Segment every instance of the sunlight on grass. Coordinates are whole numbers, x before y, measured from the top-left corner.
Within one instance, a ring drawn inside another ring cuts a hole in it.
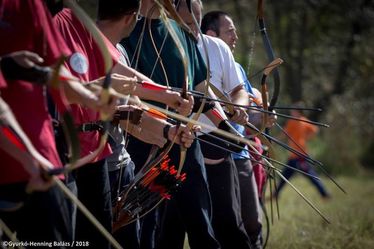
[[[292,179],[292,183],[302,191],[320,210],[326,217],[330,220],[331,224],[327,224],[314,210],[305,203],[291,187],[287,186],[284,190],[281,195],[279,204],[280,208],[280,219],[278,220],[274,212],[274,223],[270,228],[270,238],[267,248],[276,249],[293,249],[297,248],[314,249],[347,249],[374,248],[374,183],[373,176],[361,177],[338,177],[336,180],[344,187],[348,194],[347,195],[342,192],[332,183],[325,179],[323,181],[329,191],[332,195],[332,199],[326,201],[321,199],[317,192],[307,179],[299,176]],[[184,249],[189,249],[187,239]],[[270,213],[270,206],[267,211]]]
[[[279,202],[280,210],[280,221],[274,216],[274,225],[270,226],[271,232],[268,248],[314,248],[312,249],[342,248],[347,249],[352,248],[374,248],[374,209],[372,206],[374,203],[374,181],[370,178],[337,178],[340,184],[344,187],[348,194],[343,193],[332,183],[325,179],[324,181],[333,198],[327,201],[321,199],[314,187],[305,179],[298,177],[292,181],[320,210],[332,223],[328,224],[311,208],[288,186],[283,192]]]

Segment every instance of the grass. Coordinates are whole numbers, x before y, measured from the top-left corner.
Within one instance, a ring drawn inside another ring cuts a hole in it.
[[[317,192],[307,179],[299,176],[292,179],[292,183],[302,191],[320,210],[326,217],[330,220],[331,224],[327,224],[316,212],[305,203],[291,187],[287,186],[282,193],[279,203],[280,211],[280,220],[274,214],[274,221],[270,228],[270,238],[267,248],[276,249],[293,249],[297,248],[310,249],[343,249],[374,248],[374,176],[369,175],[358,177],[339,177],[335,179],[346,189],[347,194],[343,193],[332,183],[326,179],[322,179],[327,188],[332,195],[332,199],[326,201],[321,199]],[[187,240],[184,249],[189,249]]]

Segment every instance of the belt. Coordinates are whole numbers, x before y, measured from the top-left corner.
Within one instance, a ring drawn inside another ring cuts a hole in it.
[[[208,165],[216,165],[222,163],[225,159],[226,158],[216,159],[212,159],[204,158],[204,163]]]
[[[77,129],[80,132],[85,132],[98,131],[100,132],[104,130],[103,126],[101,122],[90,122],[88,123],[84,123],[78,126]]]

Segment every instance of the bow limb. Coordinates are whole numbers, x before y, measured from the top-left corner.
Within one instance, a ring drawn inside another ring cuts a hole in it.
[[[165,79],[166,86],[168,87],[170,86],[168,78],[163,61],[161,57],[161,53],[163,48],[163,45],[168,36],[168,35],[165,36],[161,46],[160,49],[158,49],[154,40],[153,37],[151,29],[151,21],[149,21],[148,28],[149,33],[151,42],[156,54],[157,54],[157,58],[153,66],[153,68],[150,76],[148,77],[152,78],[155,69],[158,62],[159,62],[163,72]],[[151,167],[157,165],[160,161],[158,157],[156,159],[156,156],[160,148],[156,145],[152,145],[149,155],[143,166],[141,171],[142,171],[144,175]],[[166,155],[170,150],[175,142],[173,139],[172,143],[167,146],[160,154],[164,154]],[[139,46],[138,54],[140,54],[140,50],[141,46]],[[152,10],[152,8],[147,15],[145,16],[148,16]],[[139,38],[139,42],[143,41]],[[145,26],[147,22],[144,22]],[[143,33],[144,31],[144,26],[143,28]],[[136,64],[136,66],[138,62],[137,60]]]
[[[265,90],[260,92],[264,93],[262,97],[263,97],[264,104],[267,103],[267,94],[266,79],[271,72],[278,66],[283,62],[283,60],[279,58],[277,58],[268,65],[265,68],[262,79],[262,88]],[[221,99],[227,103],[231,103],[231,100],[225,95],[214,85],[210,83],[209,82],[209,86],[217,97],[217,98]],[[246,126],[256,131],[256,133],[251,135],[251,137],[253,137],[261,134],[267,122],[267,115],[269,115],[265,113],[264,112],[262,129],[259,130],[253,125],[249,122],[247,122]],[[268,149],[271,154],[274,154],[274,150],[270,142],[266,139],[261,136],[261,141],[270,149]],[[234,114],[234,106],[229,104],[226,106],[229,114],[232,115]],[[264,108],[266,111],[268,107],[264,105]],[[250,147],[252,146],[251,144]]]
[[[146,161],[142,167],[142,169],[140,173],[143,173],[138,177],[140,178],[145,174],[154,166],[155,166],[160,163],[160,162],[164,156],[166,156],[171,149],[175,143],[177,137],[176,135],[173,139],[164,149],[158,156],[156,156],[160,148],[156,145],[153,145],[147,158]],[[163,71],[166,82],[167,87],[169,87],[169,81],[162,60],[161,55],[160,57],[162,47],[158,50],[155,43],[153,39],[152,32],[150,31],[151,27],[149,22],[149,26],[148,28],[152,44],[153,47],[157,55],[157,58],[153,67],[152,74],[159,60]],[[140,50],[141,46],[142,45],[136,46],[139,47],[138,54],[140,54]],[[134,183],[135,184],[138,180],[135,180]],[[166,35],[164,39],[168,38],[167,37]],[[144,25],[146,25],[146,22],[144,22]],[[167,25],[168,30],[170,30],[168,26]],[[140,43],[142,39],[139,39]],[[159,4],[158,2],[155,4]]]
[[[62,125],[65,137],[68,144],[69,150],[69,157],[70,161],[75,163],[78,159],[80,154],[80,146],[78,136],[73,120],[71,113],[71,109],[66,97],[63,89],[61,89],[60,78],[60,71],[63,64],[66,58],[62,55],[57,62],[54,69],[48,85],[49,85],[49,92],[55,102],[58,112],[62,117],[62,121],[63,119]]]
[[[35,148],[31,142],[24,133],[21,128],[18,124],[15,118],[8,107],[1,101],[0,102],[2,114],[5,117],[1,124],[3,128],[5,127],[11,133],[12,137],[16,139],[19,148],[24,151],[28,153],[35,159],[40,163],[41,169],[47,172],[54,167],[51,162],[50,162],[41,155],[39,153]],[[111,242],[115,248],[122,248],[96,219],[68,188],[67,188],[65,184],[55,176],[50,176],[49,174],[48,178],[52,180],[63,193],[74,203],[75,203],[80,210],[101,232],[104,236],[108,238]]]
[[[111,81],[111,71],[113,64],[112,59],[108,50],[107,46],[104,41],[101,33],[93,22],[83,10],[72,0],[64,0],[64,4],[71,9],[76,16],[84,25],[91,34],[93,38],[97,44],[100,50],[103,57],[105,68],[106,75],[104,80],[102,89],[100,95],[100,104],[105,105],[109,102],[110,98],[109,88]],[[72,170],[77,168],[94,160],[100,154],[104,147],[108,138],[109,116],[102,111],[100,114],[101,119],[103,122],[103,133],[101,136],[99,143],[98,148],[90,154],[85,157],[74,163],[70,163],[67,168],[68,170]]]
[[[60,80],[60,71],[64,62],[66,58],[62,56],[59,59],[53,71],[49,84],[49,91],[52,97],[55,101],[58,111],[62,116],[62,125],[63,129],[69,148],[69,163],[62,168],[58,169],[52,169],[47,172],[46,171],[46,175],[56,175],[66,173],[72,170],[80,167],[93,161],[98,155],[102,148],[98,149],[92,153],[84,157],[79,158],[79,154],[80,149],[78,135],[73,119],[71,115],[71,109],[64,93],[64,89],[61,89]]]
[[[140,102],[149,108],[153,109],[166,115],[169,117],[179,121],[187,123],[189,122],[193,124],[194,125],[198,125],[209,130],[212,130],[212,132],[220,135],[227,138],[240,141],[241,142],[247,144],[256,144],[246,139],[241,137],[237,138],[233,135],[228,132],[225,131],[213,126],[205,124],[191,118],[186,117],[179,114],[160,107],[146,102]],[[127,95],[124,95],[113,90],[112,93],[115,96],[119,98],[124,98],[122,99],[128,98]],[[138,101],[131,97],[131,95],[129,99],[133,101]],[[94,88],[98,89],[101,87],[97,86],[93,86]]]
[[[165,79],[166,84],[169,88],[169,83],[168,76],[165,69],[161,56],[161,52],[164,48],[163,45],[169,34],[171,29],[167,26],[166,26],[169,32],[165,37],[160,48],[158,49],[152,35],[151,28],[151,21],[148,21],[148,30],[151,42],[157,56],[157,58],[153,66],[153,68],[149,77],[152,78],[153,73],[156,68],[157,63],[160,63]],[[181,25],[185,28],[189,29],[187,25],[185,25],[179,15],[177,14],[170,1],[163,1],[163,6],[160,2],[156,2],[154,6],[148,10],[145,16],[152,15],[152,13],[156,8],[160,9],[164,9],[164,7],[168,10],[168,14]],[[160,148],[156,145],[153,145],[147,158],[141,169],[147,170],[154,165],[153,161],[154,162],[160,161],[156,158],[155,158]],[[136,57],[135,64],[135,70],[137,67],[140,56],[143,39],[147,21],[144,21],[142,30],[142,34],[139,39],[136,45],[134,56],[131,60],[132,65],[134,60]],[[170,150],[175,142],[176,137],[171,141],[171,145],[167,146],[161,154],[167,154]],[[165,12],[164,12],[161,18],[163,18],[165,22],[169,21],[164,19],[167,19]],[[185,92],[187,96],[187,90],[184,86]],[[175,36],[171,38],[175,41]]]
[[[205,41],[203,38],[203,34],[200,28],[198,28],[200,37],[202,41],[205,56],[206,60],[207,68],[205,84],[204,91],[204,96],[208,95],[209,88],[210,72],[210,62],[208,54],[207,46]],[[203,99],[200,106],[197,111],[192,118],[192,120],[196,120],[197,121],[202,113],[204,107],[206,103],[206,99]],[[192,17],[194,24],[198,27],[200,26],[197,21],[191,7],[191,1],[189,1],[188,3],[187,1],[188,8]],[[186,157],[186,148],[182,147],[181,148],[180,165],[183,165]],[[192,129],[193,124],[191,123],[187,123],[187,128]],[[181,166],[178,170],[178,175],[179,175],[181,171]],[[185,71],[187,70],[186,68]]]
[[[274,50],[273,49],[265,26],[263,0],[258,0],[257,13],[258,24],[259,26],[263,42],[266,52],[269,61],[273,61],[275,58]],[[270,100],[269,109],[269,111],[272,111],[274,106],[276,105],[280,91],[280,79],[279,72],[277,68],[275,68],[273,74],[274,79],[274,83],[273,94]]]
[[[257,13],[258,23],[260,30],[263,42],[266,52],[269,61],[273,61],[275,57],[274,52],[272,48],[271,43],[266,30],[264,18],[264,15],[263,0],[258,0]],[[279,73],[277,69],[275,69],[273,76],[274,77],[274,81],[273,94],[271,98],[269,106],[266,108],[270,111],[274,110],[273,109],[273,106],[275,106],[278,99],[278,96],[280,92],[280,78]],[[261,83],[262,87],[261,93],[263,97],[268,94],[264,92],[268,89],[265,89],[266,84]],[[269,135],[269,129],[265,129],[265,133]],[[263,98],[263,103],[265,108],[265,103],[267,106],[267,103]],[[272,195],[271,181],[270,179],[270,191]],[[267,244],[268,238],[268,236],[265,240],[265,245]],[[272,197],[270,200],[271,204],[271,208],[273,207],[272,202]],[[277,199],[276,202],[278,208],[278,205]],[[265,122],[266,120],[268,118],[265,118]],[[263,129],[264,127],[264,122],[263,124]],[[263,78],[262,83],[264,80]],[[274,180],[275,182],[275,177]],[[278,214],[279,216],[279,211]]]
[[[171,24],[168,18],[163,5],[157,0],[155,0],[160,12],[160,16],[164,23],[180,54],[181,55],[184,69],[184,82],[182,92],[182,97],[184,98],[188,98],[188,97],[187,93],[189,85],[188,87],[189,80],[188,75],[188,59],[184,49],[181,45],[181,42]],[[183,167],[186,157],[187,149],[185,148],[181,145],[180,148],[180,159],[179,164],[178,171],[177,175],[179,176]],[[199,111],[193,116],[192,120],[197,120],[200,115],[202,111],[202,106],[200,106]],[[172,9],[174,9],[174,7],[172,7],[171,2],[167,0],[165,0],[164,3],[167,6],[171,5]],[[190,129],[192,129],[193,125],[193,124],[189,122],[185,125]]]
[[[11,230],[5,223],[1,218],[0,220],[0,231],[3,231],[6,236],[13,242],[19,243],[19,244],[18,248],[23,249],[24,249],[24,248],[18,239],[15,232],[14,234]]]
[[[0,98],[0,123],[1,131],[9,141],[17,147],[21,151],[28,153],[37,161],[43,166],[45,166],[45,170],[53,168],[52,164],[42,156],[40,154],[35,148],[30,140],[24,132],[21,127],[16,120],[16,119],[8,105]]]
[[[58,107],[59,111],[62,115],[62,125],[66,139],[69,145],[70,162],[60,169],[50,170],[46,173],[50,175],[56,175],[64,173],[80,167],[94,160],[97,156],[98,152],[90,154],[84,157],[79,158],[79,141],[77,131],[73,119],[71,115],[71,110],[64,94],[64,91],[60,87],[60,78],[59,73],[65,58],[61,57],[58,62],[52,75],[50,82],[50,90],[51,95],[56,102],[56,106]]]
[[[64,4],[71,9],[76,16],[85,26],[90,32],[98,46],[102,54],[104,60],[106,76],[103,85],[102,90],[100,94],[100,101],[102,105],[106,105],[109,102],[110,98],[109,88],[111,83],[111,79],[112,59],[108,51],[108,49],[102,37],[102,35],[93,22],[83,10],[72,0],[64,0]],[[113,246],[115,248],[122,248],[120,245],[113,237],[75,196],[60,182],[58,185],[63,192],[70,198],[92,223]],[[98,156],[104,147],[106,143],[108,135],[108,129],[110,116],[105,113],[101,110],[100,116],[103,121],[104,131],[100,139],[98,148],[92,153]],[[73,164],[68,168],[73,169],[77,166]]]
[[[181,28],[185,30],[191,37],[195,37],[193,35],[193,33],[189,27],[183,20],[175,9],[172,2],[169,0],[163,0],[164,5],[163,6],[163,7],[167,12],[171,18],[177,22]]]
[[[208,50],[206,42],[203,38],[203,34],[200,28],[198,28],[199,34],[202,41],[202,42],[204,53],[206,60],[206,65],[207,69],[206,74],[206,78],[204,92],[204,97],[207,96],[208,96],[209,87],[210,83],[210,61],[208,53]],[[196,27],[200,27],[200,26],[192,10],[192,2],[190,1],[186,1],[188,8],[189,11],[192,17],[194,24]],[[206,103],[206,99],[203,99],[203,100],[197,112],[196,111],[196,115],[197,117],[193,120],[198,120],[202,112],[203,108]]]
[[[140,171],[135,177],[131,184],[123,194],[121,192],[121,197],[116,204],[114,208],[115,223],[112,229],[117,230],[121,227],[133,221],[128,212],[123,212],[124,207],[127,206],[130,193],[134,190],[136,186],[141,183],[144,179],[167,155],[174,145],[178,134],[175,135],[175,136],[162,151],[157,155],[159,147],[155,145],[152,147],[151,151],[145,163],[142,167]],[[173,28],[172,28],[162,4],[158,1],[155,2],[160,12],[161,19],[163,20],[168,31],[168,35],[172,38],[178,49],[182,57],[184,69],[185,69],[183,90],[182,97],[187,98],[188,83],[187,64],[186,56],[184,50],[180,46],[178,42],[179,41],[178,37]],[[149,32],[151,39],[151,41],[157,55],[157,58],[154,67],[154,69],[159,60],[164,73],[167,85],[169,86],[168,78],[161,59],[160,52],[157,48],[152,36],[152,32],[150,30],[150,24],[149,26]],[[163,199],[162,197],[160,201],[156,202],[152,209],[158,205]],[[139,56],[141,45],[137,46],[138,49],[137,52]],[[143,212],[143,207],[139,207],[139,212]],[[143,33],[145,28],[146,22],[144,22]],[[142,41],[142,37],[138,43],[139,45]],[[179,169],[184,164],[180,163]],[[153,69],[151,74],[153,74]],[[168,2],[170,5],[172,4]],[[162,45],[160,49],[162,49]],[[163,38],[166,39],[167,37]],[[140,215],[143,216],[144,214]]]
[[[263,109],[267,112],[272,110],[268,104],[268,95],[267,78],[270,74],[272,72],[276,72],[279,65],[283,63],[283,59],[277,58],[270,62],[264,69],[261,81],[261,92],[263,107]],[[263,115],[262,126],[260,130],[260,133],[265,129],[268,119],[268,114],[264,112]],[[255,136],[259,134],[259,133],[258,133],[253,136]]]

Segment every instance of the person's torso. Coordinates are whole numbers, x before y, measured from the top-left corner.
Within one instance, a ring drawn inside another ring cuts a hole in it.
[[[0,31],[4,39],[0,39],[0,56],[16,51],[27,50],[36,53],[45,60],[42,66],[52,66],[62,54],[66,54],[70,53],[53,25],[51,18],[42,2],[36,1],[4,0],[1,5],[0,18],[1,22]],[[1,89],[1,96],[10,107],[18,122],[38,152],[52,163],[56,167],[61,167],[61,163],[56,149],[53,131],[51,124],[51,119],[48,113],[46,102],[46,87],[19,80],[14,80],[6,82],[8,87]],[[0,150],[0,184],[16,182],[26,181],[29,177],[22,165],[11,156]],[[54,43],[62,42],[59,47]]]
[[[104,76],[106,73],[105,68],[105,64],[102,53],[93,37],[83,25],[72,13],[70,9],[64,9],[55,16],[54,20],[72,53],[65,63],[65,65],[69,71],[83,82],[88,82]],[[82,124],[96,122],[100,120],[100,114],[92,109],[80,105],[74,104],[71,107],[74,120],[77,126]],[[100,136],[99,131],[92,131],[88,132],[79,132],[79,138],[81,146],[81,156],[87,155],[93,151],[98,147]],[[110,53],[114,64],[116,63],[119,55],[113,45],[102,34],[102,38]],[[101,154],[96,160],[100,160],[111,154],[110,146],[107,144]]]

